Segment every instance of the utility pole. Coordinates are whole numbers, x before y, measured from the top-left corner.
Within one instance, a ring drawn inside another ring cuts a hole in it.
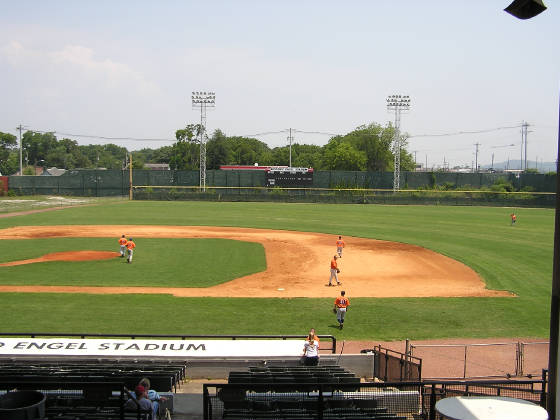
[[[215,92],[210,92],[192,91],[192,108],[200,108],[201,116],[201,120],[199,134],[200,157],[199,168],[199,184],[201,191],[205,192],[206,190],[205,186],[206,182],[206,132],[206,107],[215,108]]]
[[[400,153],[401,149],[400,120],[401,111],[408,111],[410,107],[410,99],[408,95],[403,96],[399,95],[391,95],[386,98],[388,112],[389,111],[394,111],[395,115],[394,152],[394,168],[393,191],[396,192],[400,190]]]
[[[289,128],[289,134],[288,138],[289,144],[289,166],[291,169],[292,165],[292,140],[293,142],[292,130],[293,129]]]
[[[523,121],[522,126],[522,149],[521,154],[522,152],[522,161],[523,159],[523,148],[524,146],[524,169],[527,170],[527,135],[528,131],[527,130],[529,125],[527,122]]]
[[[428,168],[428,162],[427,153],[425,156],[425,169],[427,172]]]
[[[494,153],[492,153],[492,163],[491,168],[494,169]]]
[[[19,130],[19,162],[20,176],[24,175],[23,174],[23,167],[22,160],[23,162],[22,155],[22,137],[21,133],[23,128],[21,124],[15,129]]]
[[[475,142],[475,172],[478,172],[478,157],[479,147],[481,144],[477,142],[476,144]]]
[[[413,151],[414,155],[415,170],[414,168],[415,172],[416,171],[417,161],[417,151]]]

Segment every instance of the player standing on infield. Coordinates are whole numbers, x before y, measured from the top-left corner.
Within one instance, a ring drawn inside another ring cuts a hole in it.
[[[126,245],[128,252],[127,264],[132,262],[133,255],[133,251],[136,245],[134,243],[132,238],[129,238]]]
[[[336,281],[337,285],[339,285],[342,283],[338,280],[338,276],[339,270],[337,265],[337,261],[338,256],[334,255],[330,265],[330,276],[328,286],[332,286],[332,279],[334,278]]]
[[[337,241],[336,242],[337,251],[339,258],[342,258],[342,253],[344,246],[345,248],[345,243],[341,236],[339,236]]]
[[[126,248],[127,240],[124,234],[123,234],[121,238],[119,240],[120,251],[121,257],[124,257],[126,252],[127,246]]]

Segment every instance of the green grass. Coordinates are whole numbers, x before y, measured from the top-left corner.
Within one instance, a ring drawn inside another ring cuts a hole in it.
[[[117,258],[95,261],[51,261],[8,267],[0,267],[0,284],[21,285],[128,286],[171,287],[208,287],[261,271],[266,269],[265,253],[261,244],[224,239],[161,239],[139,238],[134,240],[137,246],[134,252],[133,264],[127,264],[125,259]],[[34,258],[53,252],[85,250],[118,251],[117,238],[50,238],[33,240],[4,240],[0,242],[0,262],[6,262]]]
[[[0,228],[23,225],[92,224],[140,224],[234,226],[321,232],[336,235],[365,237],[417,244],[463,262],[478,272],[490,288],[513,291],[517,298],[411,298],[379,299],[350,297],[352,303],[343,332],[336,330],[334,316],[330,311],[333,299],[273,299],[177,298],[169,296],[141,295],[114,296],[49,294],[6,294],[3,298],[3,317],[0,332],[12,331],[201,334],[303,334],[313,325],[322,334],[334,333],[338,339],[371,340],[448,338],[457,337],[548,337],[552,269],[554,211],[549,209],[517,209],[518,224],[510,227],[509,208],[420,206],[341,205],[266,203],[151,202],[119,201],[23,216],[0,219]],[[138,309],[147,310],[146,322],[130,327],[129,316]]]

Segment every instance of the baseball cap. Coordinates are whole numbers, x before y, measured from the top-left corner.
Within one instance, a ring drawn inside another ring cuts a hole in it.
[[[145,391],[145,387],[141,385],[137,385],[135,389],[135,393],[140,394],[144,393]]]

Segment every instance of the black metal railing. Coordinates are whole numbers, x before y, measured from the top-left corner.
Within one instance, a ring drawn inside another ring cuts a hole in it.
[[[435,409],[436,402],[444,398],[454,396],[498,396],[522,399],[546,407],[546,382],[542,380],[520,381],[503,381],[406,382],[370,383],[348,384],[339,383],[305,384],[299,383],[275,385],[270,383],[222,384],[203,384],[203,419],[235,419],[258,418],[277,419],[286,418],[309,419],[338,419],[344,417],[356,419],[386,418],[397,419],[419,419],[432,420],[441,418]]]

